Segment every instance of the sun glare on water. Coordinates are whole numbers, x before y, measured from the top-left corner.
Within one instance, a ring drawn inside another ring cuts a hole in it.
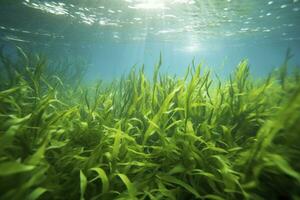
[[[166,1],[160,0],[139,0],[134,2],[136,2],[136,4],[132,6],[129,6],[129,8],[137,9],[148,10],[161,10],[168,9],[168,7],[166,7],[165,2]]]
[[[181,4],[188,4],[190,5],[195,3],[195,1],[191,0],[124,0],[131,3],[137,3],[133,6],[129,6],[129,8],[145,10],[160,10],[171,9],[166,5]]]

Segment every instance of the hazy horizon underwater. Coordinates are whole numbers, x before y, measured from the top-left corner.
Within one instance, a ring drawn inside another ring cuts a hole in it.
[[[0,200],[110,200],[114,199],[135,200],[244,200],[300,200],[300,0],[91,0],[0,0]]]

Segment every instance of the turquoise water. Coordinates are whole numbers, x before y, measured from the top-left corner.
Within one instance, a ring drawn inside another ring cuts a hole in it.
[[[145,69],[147,73],[152,73],[153,65],[158,59],[160,51],[163,56],[162,72],[182,76],[194,58],[197,63],[202,62],[220,74],[225,76],[232,71],[238,62],[244,58],[249,59],[252,73],[257,76],[264,76],[282,62],[286,49],[290,48],[295,56],[291,61],[292,66],[300,63],[300,0],[279,0],[275,1],[257,0],[121,0],[52,1],[26,0],[2,0],[0,5],[0,43],[9,54],[14,54],[14,46],[18,45],[30,51],[44,52],[52,59],[64,58],[75,59],[79,58],[85,60],[89,67],[86,77],[87,81],[99,79],[110,80],[117,77],[126,72],[136,63],[138,67],[145,63]]]

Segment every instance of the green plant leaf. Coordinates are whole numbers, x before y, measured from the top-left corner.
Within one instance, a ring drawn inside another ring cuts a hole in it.
[[[6,162],[0,163],[0,176],[6,176],[15,174],[30,171],[32,170],[36,167],[32,165],[27,165],[20,163],[16,161],[10,161]]]
[[[102,183],[102,193],[105,193],[109,191],[109,180],[104,170],[98,167],[96,168],[91,168],[90,170],[94,171],[99,175],[97,176],[101,179]]]
[[[84,196],[86,190],[87,184],[87,179],[83,172],[80,170],[80,199],[83,200],[85,199]]]

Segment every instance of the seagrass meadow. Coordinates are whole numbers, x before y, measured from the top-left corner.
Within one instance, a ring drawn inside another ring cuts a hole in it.
[[[45,57],[26,53],[20,47],[18,61],[13,61],[1,53],[0,105],[0,199],[81,199],[102,199],[106,200],[117,199],[209,199],[214,200],[233,199],[300,199],[300,77],[298,72],[288,73],[288,60],[292,57],[289,50],[282,65],[267,77],[257,80],[250,76],[248,61],[242,60],[232,74],[225,80],[221,80],[203,66],[192,63],[187,69],[185,77],[180,78],[170,77],[159,72],[162,59],[154,67],[154,73],[151,79],[146,77],[143,68],[134,68],[126,75],[110,84],[95,84],[91,86],[84,86],[80,81],[84,73],[84,68],[73,68],[62,65],[51,66]]]

